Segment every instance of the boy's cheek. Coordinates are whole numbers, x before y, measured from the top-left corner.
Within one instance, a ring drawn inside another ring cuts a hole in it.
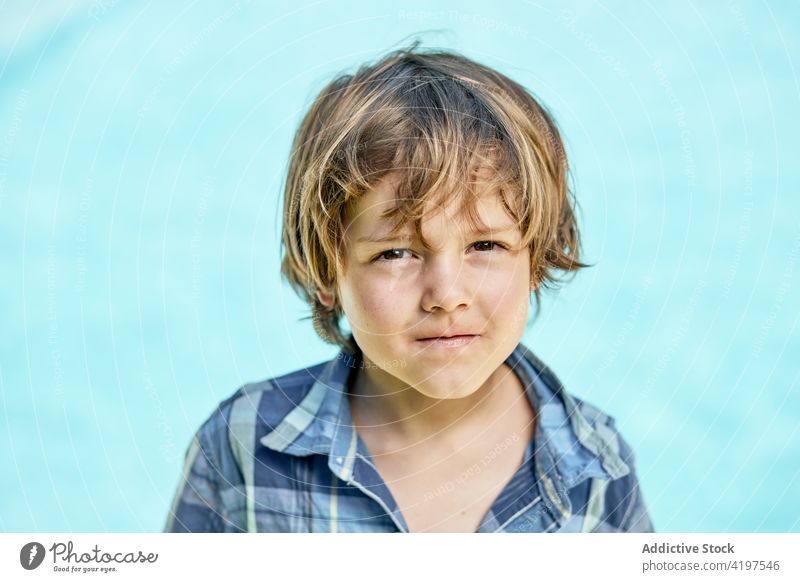
[[[356,325],[362,330],[369,333],[396,333],[406,327],[410,306],[406,303],[411,300],[408,293],[391,293],[379,288],[374,288],[368,285],[360,286],[355,292],[349,292],[343,295],[343,308],[351,325]]]

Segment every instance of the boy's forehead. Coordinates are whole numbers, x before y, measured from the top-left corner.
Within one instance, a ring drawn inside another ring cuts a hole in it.
[[[362,231],[366,229],[373,231],[377,229],[381,232],[388,231],[394,224],[392,220],[383,216],[398,205],[398,192],[399,178],[391,177],[383,180],[356,200],[346,214],[346,224],[349,231]],[[487,190],[480,193],[475,202],[475,210],[483,221],[489,224],[498,224],[502,221],[502,226],[507,226],[510,218],[503,204],[499,193]],[[426,211],[422,221],[438,219],[468,224],[463,212],[463,197],[455,195],[441,200],[442,207],[433,204],[433,200],[428,203],[429,211]],[[410,229],[411,224],[405,226]]]

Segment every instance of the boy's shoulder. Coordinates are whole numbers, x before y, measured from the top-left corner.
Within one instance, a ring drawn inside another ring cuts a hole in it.
[[[570,491],[572,509],[576,515],[564,527],[563,531],[595,531],[602,532],[631,531],[648,532],[654,530],[639,487],[634,451],[618,429],[615,418],[596,405],[568,392],[550,369],[524,346],[525,360],[532,364],[536,372],[554,398],[540,410],[543,420],[548,426],[548,440],[552,446],[559,475],[564,479],[563,483]]]
[[[581,415],[599,435],[603,436],[605,441],[616,450],[617,454],[626,465],[632,465],[634,461],[634,453],[632,448],[618,429],[615,417],[605,412],[594,404],[574,395],[570,397],[574,400]]]
[[[249,431],[253,430],[253,425],[257,424],[267,428],[276,426],[291,412],[301,404],[332,360],[328,360],[280,375],[253,382],[245,383],[221,401],[199,427],[197,434],[201,446],[210,450],[211,454],[220,458],[227,451],[219,449],[221,443],[230,441],[230,433],[244,430]]]
[[[288,403],[298,403],[321,376],[326,366],[330,364],[330,360],[292,371],[281,375],[264,379],[259,381],[246,383],[240,387],[231,395],[219,403],[218,408],[222,410],[232,408],[238,400],[252,401],[265,396],[276,403],[282,400]]]
[[[633,462],[633,450],[625,440],[617,428],[615,418],[591,402],[575,395],[566,389],[551,368],[546,364],[527,347],[520,344],[522,354],[527,362],[531,364],[538,377],[555,397],[557,404],[558,413],[557,418],[565,424],[569,421],[572,431],[581,443],[591,449],[599,448],[602,454],[607,448],[612,450],[620,457],[624,464],[629,465]],[[621,472],[626,472],[623,467]]]

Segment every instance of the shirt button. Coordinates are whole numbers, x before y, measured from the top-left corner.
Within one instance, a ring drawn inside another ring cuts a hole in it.
[[[343,464],[343,458],[338,456],[336,460],[338,464]]]

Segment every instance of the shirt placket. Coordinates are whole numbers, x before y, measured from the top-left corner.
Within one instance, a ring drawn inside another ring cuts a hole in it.
[[[408,532],[408,526],[392,494],[371,461],[365,445],[352,425],[352,419],[347,406],[341,406],[331,445],[331,449],[328,465],[330,469],[339,479],[361,491],[365,495],[377,502],[384,511],[392,519],[399,532]]]

